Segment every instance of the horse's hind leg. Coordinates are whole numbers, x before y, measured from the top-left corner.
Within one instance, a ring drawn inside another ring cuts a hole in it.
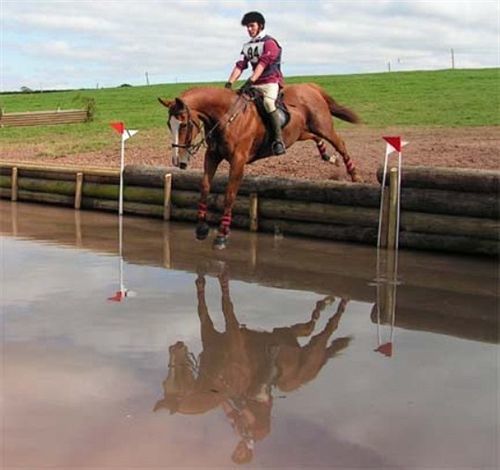
[[[315,141],[319,154],[323,161],[331,162],[335,164],[337,166],[339,166],[338,158],[334,155],[330,155],[327,153],[327,149],[323,139],[320,138],[316,136],[313,136],[313,140]],[[333,157],[333,162],[332,160]]]
[[[319,318],[322,311],[329,305],[335,301],[335,297],[328,296],[323,299],[317,302],[311,314],[311,318],[308,322],[302,323],[298,323],[288,327],[291,331],[295,337],[306,337],[311,335],[314,329],[316,322]]]
[[[331,139],[326,138],[335,148],[339,152],[342,157],[345,166],[347,171],[350,176],[352,181],[355,182],[359,181],[356,168],[348,152],[343,140],[332,128],[331,133]]]
[[[359,181],[359,180],[355,166],[348,152],[345,144],[342,138],[334,130],[330,114],[322,120],[315,117],[309,130],[318,137],[316,138],[323,138],[329,142],[338,152],[342,157],[347,171],[353,182]]]

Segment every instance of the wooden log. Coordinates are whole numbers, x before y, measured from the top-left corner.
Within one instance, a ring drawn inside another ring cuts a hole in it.
[[[12,185],[12,170],[11,170],[8,176],[4,175],[0,175],[0,188],[9,188],[9,190],[11,189]]]
[[[38,192],[34,191],[22,190],[18,190],[18,201],[24,201],[53,204],[73,207],[74,203],[74,195],[72,194],[69,196],[64,194],[50,193]]]
[[[164,202],[164,194],[163,189],[132,186],[124,186],[124,200],[132,202],[146,203],[163,206]],[[83,186],[83,196],[88,197],[117,200],[119,195],[119,186],[115,185],[104,184],[85,182]]]
[[[75,198],[75,204],[74,206],[76,210],[79,210],[81,206],[82,195],[83,177],[83,173],[79,171],[76,175],[76,179]]]
[[[164,178],[164,203],[163,220],[170,220],[171,209],[171,205],[172,183],[172,174],[166,174]]]
[[[500,221],[498,220],[474,217],[464,217],[440,214],[440,215],[406,211],[401,214],[401,229],[409,232],[413,232],[433,234],[443,234],[472,237],[482,239],[498,240],[500,236]]]
[[[4,113],[0,115],[0,126],[10,126],[8,127],[17,126],[46,125],[80,123],[88,120],[88,111],[79,109],[77,110],[68,110],[46,111],[33,112],[11,113]]]
[[[70,195],[74,197],[76,185],[75,178],[71,181],[46,180],[23,177],[19,177],[19,185],[20,189],[34,192]]]
[[[488,255],[498,257],[500,254],[500,244],[498,241],[474,238],[472,237],[441,234],[435,234],[419,233],[402,231],[400,234],[400,247],[433,251],[449,252],[453,252],[482,255]]]
[[[377,227],[378,223],[378,210],[374,208],[352,207],[339,205],[297,201],[281,199],[260,199],[259,210],[260,217],[271,219],[277,219],[324,223],[373,227]]]
[[[258,195],[255,193],[251,193],[249,197],[249,213],[250,221],[249,230],[253,232],[259,231],[258,230]]]
[[[18,170],[17,166],[12,168],[11,183],[11,199],[13,202],[18,200],[18,188],[19,187],[18,182]]]
[[[367,207],[379,207],[380,188],[376,185],[371,185],[324,180],[315,182],[310,180],[247,175],[243,179],[239,192],[242,196],[256,193],[261,197],[301,200],[333,203],[343,205],[357,205]],[[181,170],[169,167],[154,167],[139,165],[129,165],[125,167],[124,178],[126,183],[132,185],[162,187],[164,175],[172,172],[172,184],[174,190],[180,190],[199,191],[202,176],[203,172],[192,170]],[[217,175],[212,182],[211,193],[223,193],[226,188],[228,179],[227,175]]]
[[[145,204],[141,203],[124,201],[123,209],[124,213],[147,216],[158,218],[163,218],[163,206],[159,205]],[[82,201],[82,207],[86,209],[99,210],[103,210],[111,212],[118,212],[118,201],[98,199],[90,197],[84,197]]]
[[[433,213],[488,218],[495,219],[499,218],[500,202],[496,194],[484,193],[469,193],[454,191],[450,191],[431,189],[409,188],[402,188],[401,193],[401,211],[407,211],[424,212]]]
[[[37,163],[15,162],[2,161],[0,164],[0,174],[10,174],[10,169],[14,166],[18,168],[22,176],[37,177],[45,179],[55,179],[62,178],[65,174],[72,179],[77,172],[84,172],[86,176],[115,176],[119,178],[119,170],[108,168],[92,167],[70,166],[51,165],[49,164],[41,165]]]
[[[496,193],[500,191],[500,171],[472,169],[413,166],[404,166],[402,172],[402,187],[408,187],[438,189],[454,191]],[[383,167],[379,167],[377,171],[377,178],[380,184],[382,181]]]

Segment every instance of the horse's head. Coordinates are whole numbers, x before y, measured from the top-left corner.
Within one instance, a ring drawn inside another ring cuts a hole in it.
[[[203,139],[195,143],[192,143],[201,132],[201,125],[200,121],[197,117],[189,108],[186,103],[179,98],[175,98],[175,100],[167,100],[158,98],[161,104],[169,109],[168,126],[172,134],[173,143],[172,144],[173,151],[172,164],[183,169],[187,168],[190,159],[198,150],[203,142]]]
[[[166,378],[163,383],[164,393],[164,397],[155,404],[154,411],[161,409],[166,409],[172,414],[178,412],[184,414],[196,414],[203,413],[214,407],[219,403],[221,399],[219,394],[210,389],[201,389],[197,386],[198,366],[196,360],[186,345],[183,342],[180,341],[169,347],[169,354],[168,373]]]

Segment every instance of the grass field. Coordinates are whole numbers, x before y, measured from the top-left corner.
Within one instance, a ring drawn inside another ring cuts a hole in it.
[[[412,127],[427,126],[451,127],[492,126],[500,125],[499,100],[499,88],[500,69],[487,69],[427,71],[327,76],[288,77],[287,83],[314,82],[324,87],[333,98],[354,110],[360,115],[367,126],[377,128],[400,126]],[[73,146],[68,152],[92,151],[108,144],[111,130],[108,123],[112,121],[124,121],[128,128],[144,130],[159,130],[165,128],[166,110],[157,101],[158,96],[173,98],[189,87],[203,84],[175,84],[37,93],[0,93],[0,107],[6,112],[83,108],[86,100],[91,99],[95,101],[95,113],[93,121],[85,124],[11,128],[0,128],[0,143],[17,143],[24,144],[35,143],[41,139],[55,142],[59,139],[71,141]],[[209,83],[214,86],[222,86],[222,83]]]

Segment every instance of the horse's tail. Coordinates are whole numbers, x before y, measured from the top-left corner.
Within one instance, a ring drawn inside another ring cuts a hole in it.
[[[325,90],[318,86],[313,84],[314,87],[319,91],[329,107],[330,112],[333,116],[345,121],[352,123],[360,123],[361,121],[357,114],[353,111],[346,107],[338,103],[331,97],[327,94]]]

